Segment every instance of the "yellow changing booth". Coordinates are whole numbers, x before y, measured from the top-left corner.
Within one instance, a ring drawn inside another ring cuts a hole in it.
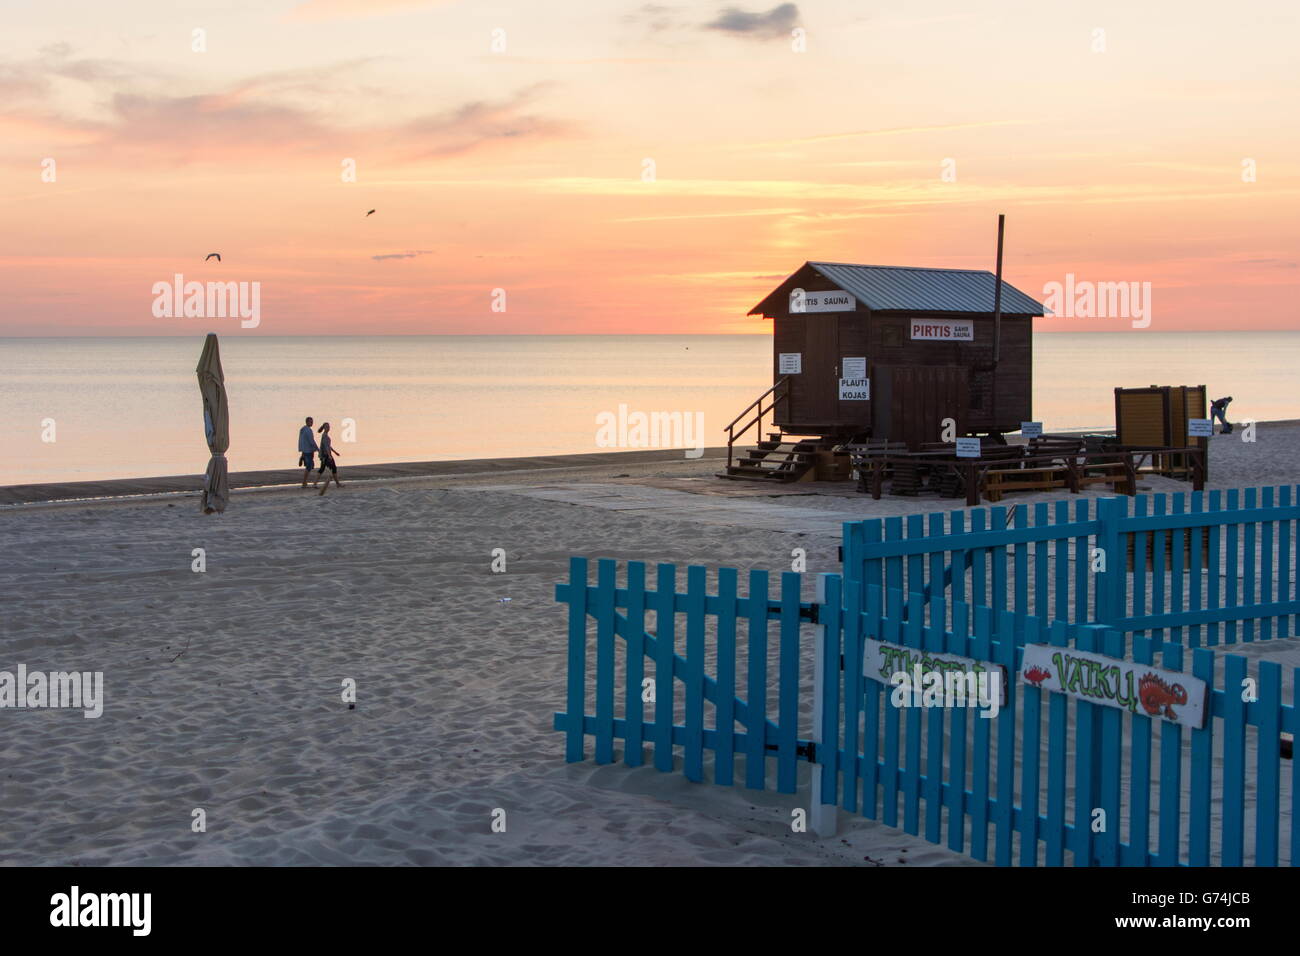
[[[1208,418],[1208,403],[1206,386],[1153,386],[1143,388],[1114,388],[1117,443],[1122,446],[1151,447],[1187,447],[1195,445],[1205,446],[1206,439],[1188,437],[1188,420]],[[1167,454],[1153,456],[1149,472],[1176,478],[1189,478],[1190,466],[1186,455]]]

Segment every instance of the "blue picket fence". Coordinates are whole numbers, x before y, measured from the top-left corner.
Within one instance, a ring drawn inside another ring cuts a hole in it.
[[[1295,576],[1300,564],[1300,488],[1283,487],[1136,496],[1130,515],[1127,497],[1089,499],[986,508],[846,523],[843,552],[845,577],[861,592],[869,585],[924,595],[928,622],[937,597],[1016,612],[1021,621],[1095,623],[1196,647],[1300,635],[1300,595]]]
[[[647,747],[659,771],[681,770],[688,779],[731,786],[741,760],[745,787],[796,793],[801,763],[813,763],[822,800],[996,864],[1134,865],[1300,864],[1300,764],[1283,773],[1280,736],[1300,729],[1296,707],[1284,703],[1281,666],[1258,662],[1255,700],[1243,701],[1246,658],[1191,649],[1191,673],[1211,685],[1207,725],[1199,730],[1012,682],[998,716],[986,720],[965,707],[894,707],[887,685],[863,672],[865,642],[873,640],[1005,665],[1009,674],[1018,674],[1025,643],[1047,643],[1181,671],[1187,651],[1180,645],[1093,625],[1050,624],[960,602],[950,605],[953,630],[923,624],[923,595],[868,587],[865,602],[836,575],[822,575],[823,599],[804,603],[802,575],[785,572],[774,597],[767,572],[750,571],[748,595],[739,594],[736,569],[720,568],[711,593],[705,567],[688,567],[684,592],[675,565],[659,564],[656,589],[647,588],[644,563],[600,560],[593,586],[585,559],[574,558],[569,582],[557,586],[557,599],[569,605],[568,711],[555,716],[555,728],[567,734],[566,759],[585,760],[587,737],[593,738],[596,762],[642,765]],[[826,675],[820,696],[809,685],[818,654]],[[1096,834],[1090,824],[1097,809],[1112,823]]]
[[[1000,507],[970,513],[969,527],[955,516],[846,524],[845,575],[819,575],[817,599],[806,601],[804,574],[749,571],[745,594],[736,569],[685,568],[659,563],[651,585],[643,562],[598,561],[593,584],[587,559],[574,557],[555,598],[568,606],[568,679],[565,711],[554,715],[570,761],[585,760],[589,736],[598,763],[651,764],[695,781],[795,793],[806,780],[813,788],[814,811],[837,805],[984,860],[1025,865],[1300,865],[1300,766],[1282,759],[1281,735],[1300,731],[1299,713],[1279,665],[1196,646],[1296,634],[1291,522],[1298,517],[1288,489],[1242,495],[1138,499],[1131,516],[1123,499],[1012,513]],[[1197,730],[1010,680],[999,716],[985,720],[967,707],[895,707],[887,686],[863,672],[868,641],[960,655],[1019,671],[1026,644],[1051,644],[1182,672],[1185,664],[1211,688],[1206,724]],[[1119,554],[1132,534],[1134,556],[1093,573],[1092,548]],[[1096,810],[1109,822],[1099,833],[1091,825]],[[1212,590],[1205,580],[1212,572],[1228,579]]]
[[[825,628],[823,654],[844,659],[840,682],[822,703],[826,745],[817,749],[822,794],[837,794],[841,807],[998,865],[1198,866],[1203,865],[1300,865],[1300,764],[1283,760],[1282,733],[1296,734],[1298,711],[1284,702],[1281,667],[1273,661],[1258,662],[1253,700],[1242,700],[1250,662],[1238,655],[1219,655],[1206,648],[1190,650],[1191,674],[1210,686],[1206,725],[1195,730],[1135,709],[1133,713],[1011,680],[1005,704],[991,720],[966,707],[895,707],[890,686],[864,671],[866,641],[881,641],[925,652],[945,652],[1005,666],[1010,676],[1019,673],[1026,644],[1043,643],[1182,672],[1187,651],[1180,645],[1099,626],[1056,622],[1043,629],[1037,619],[956,602],[951,606],[952,631],[922,624],[923,595],[867,588],[865,608],[856,589],[847,590],[842,628]],[[1293,689],[1300,675],[1297,667],[1290,673]]]

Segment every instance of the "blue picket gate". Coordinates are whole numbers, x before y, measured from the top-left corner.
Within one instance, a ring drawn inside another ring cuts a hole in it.
[[[615,761],[615,741],[621,741],[623,763],[640,767],[646,746],[652,747],[654,767],[662,771],[673,771],[675,749],[680,748],[686,778],[703,781],[706,749],[713,754],[713,782],[731,786],[737,757],[745,758],[745,786],[764,790],[768,777],[768,757],[776,760],[776,789],[780,792],[795,793],[799,761],[807,759],[810,741],[799,737],[801,644],[808,645],[800,624],[816,619],[816,606],[801,601],[802,574],[784,573],[774,597],[768,571],[750,571],[747,596],[739,595],[737,569],[719,568],[715,593],[707,593],[705,567],[687,567],[685,591],[678,591],[678,567],[667,563],[657,565],[654,589],[647,588],[645,563],[627,561],[623,583],[619,581],[616,561],[599,560],[596,584],[590,585],[587,559],[571,558],[569,582],[557,585],[556,600],[568,605],[567,711],[555,714],[555,729],[566,733],[566,760],[584,760],[586,736],[594,737],[594,759],[601,764]],[[705,727],[705,704],[713,705],[713,727]]]

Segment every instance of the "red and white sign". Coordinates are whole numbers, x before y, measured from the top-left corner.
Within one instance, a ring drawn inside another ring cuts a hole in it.
[[[974,341],[974,320],[915,319],[910,322],[910,339],[915,340],[960,341]]]

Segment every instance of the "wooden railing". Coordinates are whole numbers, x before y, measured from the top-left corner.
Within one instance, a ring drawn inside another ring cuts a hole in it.
[[[774,411],[777,403],[788,396],[788,388],[789,376],[783,376],[736,417],[726,428],[728,435],[727,445],[728,453],[727,466],[729,470],[733,463],[733,447],[735,442],[752,428],[759,426],[758,433],[761,437],[761,422],[764,414]],[[754,417],[737,430],[736,426],[751,412],[757,409]],[[771,403],[765,408],[762,403],[771,395]]]

